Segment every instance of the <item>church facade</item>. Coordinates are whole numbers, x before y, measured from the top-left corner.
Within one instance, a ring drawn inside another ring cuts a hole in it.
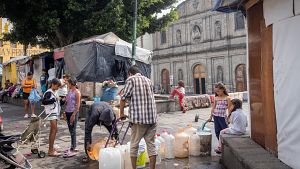
[[[227,14],[211,11],[214,1],[212,0],[186,0],[177,7],[179,14],[179,19],[168,26],[164,31],[153,33],[153,54],[152,69],[154,85],[158,86],[163,93],[170,93],[171,87],[176,86],[179,79],[185,82],[187,93],[194,94],[209,94],[213,93],[213,86],[218,82],[223,82],[230,92],[239,92],[247,90],[247,79],[246,70],[247,56],[246,49],[246,33],[245,29],[246,25],[244,17],[241,13],[233,13]]]

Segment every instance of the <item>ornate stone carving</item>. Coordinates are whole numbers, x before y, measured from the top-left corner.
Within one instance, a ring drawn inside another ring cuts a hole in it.
[[[178,29],[176,32],[176,43],[180,45],[182,44],[181,37],[181,31]]]
[[[192,37],[193,41],[200,41],[202,37],[202,28],[200,26],[196,25],[194,25],[192,31]]]
[[[197,1],[199,0],[194,0],[192,6],[193,4],[193,8],[196,10],[197,10],[199,2]]]

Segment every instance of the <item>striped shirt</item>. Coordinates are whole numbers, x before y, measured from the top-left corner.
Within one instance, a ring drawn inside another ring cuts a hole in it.
[[[215,99],[217,100],[215,100],[216,102],[216,106],[213,113],[214,116],[223,117],[227,117],[227,113],[226,113],[228,106],[228,100]]]
[[[126,83],[124,89],[124,93],[122,97],[122,100],[128,100],[130,101],[129,112],[129,118],[132,123],[137,124],[153,124],[157,122],[157,116],[156,107],[153,90],[151,80],[146,77],[138,73],[126,79]]]

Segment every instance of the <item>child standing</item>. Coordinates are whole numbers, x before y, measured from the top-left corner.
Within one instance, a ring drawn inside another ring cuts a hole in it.
[[[214,124],[216,136],[219,141],[219,139],[220,131],[228,127],[227,122],[226,124],[227,112],[228,109],[230,115],[229,107],[231,107],[231,100],[228,93],[226,88],[224,84],[222,83],[217,83],[215,86],[215,100],[213,106],[212,105],[211,115],[208,121],[212,121],[212,117],[214,120]],[[217,151],[219,150],[219,147],[218,147],[214,150]]]
[[[183,81],[181,79],[178,83],[178,87],[173,90],[170,97],[169,98],[169,99],[173,99],[175,95],[178,95],[179,99],[180,106],[181,108],[181,112],[182,110],[184,114],[188,109],[185,104],[184,100],[185,94],[185,86]]]
[[[235,135],[242,135],[246,133],[246,128],[248,125],[247,121],[247,117],[243,111],[242,108],[242,101],[238,99],[232,99],[231,101],[232,105],[231,112],[233,112],[229,115],[230,127],[227,128],[222,130],[220,133],[220,135],[224,134]],[[219,139],[219,146],[217,153],[221,153],[221,139]]]
[[[45,107],[45,111],[48,116],[47,120],[49,120],[51,128],[50,127],[49,142],[49,146],[48,155],[53,157],[57,157],[60,155],[54,148],[54,142],[56,137],[57,129],[57,120],[59,119],[60,107],[60,106],[57,93],[56,91],[58,90],[61,84],[59,80],[60,79],[54,78],[51,82],[51,88],[46,91],[43,98],[42,103]]]

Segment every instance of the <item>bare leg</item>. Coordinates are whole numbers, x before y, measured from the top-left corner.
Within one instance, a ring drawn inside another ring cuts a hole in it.
[[[131,157],[132,168],[135,169],[136,169],[136,167],[137,157]]]
[[[152,156],[149,157],[150,161],[149,165],[150,169],[155,169],[156,165],[156,155]]]
[[[31,106],[32,115],[36,114],[35,113],[35,103],[32,103]]]
[[[48,152],[51,153],[53,153],[55,151],[54,148],[54,142],[56,137],[57,129],[57,120],[51,120],[50,123],[51,129],[50,127],[49,142],[49,148]]]
[[[29,101],[28,100],[24,100],[24,106],[25,104],[24,109],[25,114],[28,114],[29,110]]]
[[[220,137],[218,143],[219,141],[219,146],[217,146],[221,148],[222,144],[221,139],[221,135],[223,135],[227,129],[228,128],[221,130],[220,133]]]

